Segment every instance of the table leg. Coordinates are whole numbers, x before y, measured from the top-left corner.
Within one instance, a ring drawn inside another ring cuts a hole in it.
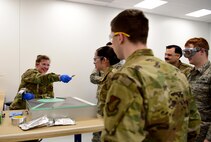
[[[78,134],[74,135],[74,142],[82,142],[81,139],[81,134]]]

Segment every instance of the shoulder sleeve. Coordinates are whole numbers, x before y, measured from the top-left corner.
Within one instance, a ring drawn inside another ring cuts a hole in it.
[[[186,77],[188,76],[193,68],[191,67],[187,67],[181,72],[184,73]]]
[[[60,76],[54,73],[43,74],[39,73],[37,70],[30,69],[32,70],[27,70],[22,76],[22,80],[26,82],[40,84],[47,84],[52,83],[58,81],[60,81],[59,77]]]
[[[192,142],[196,137],[199,134],[200,128],[201,119],[200,114],[198,111],[195,101],[194,97],[192,95],[190,90],[189,93],[190,91],[189,111],[189,118],[188,133],[188,142]]]
[[[105,129],[102,134],[102,140],[105,141],[110,141],[115,142],[119,141],[124,142],[130,142],[128,141],[139,142],[145,138],[143,131],[144,125],[144,121],[140,121],[140,118],[143,118],[143,114],[140,112],[143,112],[143,100],[140,94],[139,90],[140,90],[132,79],[123,74],[115,74],[112,81],[112,84],[108,92],[108,97],[107,95],[104,111],[105,117],[104,115],[105,122],[104,120],[105,128]]]
[[[90,76],[90,82],[94,84],[99,84],[102,79],[103,73],[104,72],[100,72],[95,69],[95,71],[94,69]]]

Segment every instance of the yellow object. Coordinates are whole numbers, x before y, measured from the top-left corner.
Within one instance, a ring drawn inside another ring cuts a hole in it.
[[[14,119],[19,119],[25,117],[23,116],[13,116]]]
[[[12,125],[17,126],[20,124],[24,123],[26,121],[26,117],[24,116],[14,116],[11,118],[12,124]]]

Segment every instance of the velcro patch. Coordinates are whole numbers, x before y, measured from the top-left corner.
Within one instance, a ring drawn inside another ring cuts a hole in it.
[[[119,105],[121,101],[120,98],[117,97],[112,95],[110,98],[109,102],[107,104],[105,110],[106,108],[106,112],[108,116],[110,116],[115,115],[118,111],[118,105]]]

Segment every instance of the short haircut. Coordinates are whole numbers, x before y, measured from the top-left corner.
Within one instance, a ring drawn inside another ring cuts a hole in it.
[[[145,16],[143,12],[141,10],[133,9],[127,9],[118,14],[111,22],[111,31],[114,32],[123,32],[131,36],[127,39],[130,41],[134,43],[136,43],[140,42],[144,44],[146,44],[147,40],[149,27],[148,24],[148,20]]]
[[[165,47],[167,48],[165,49],[169,49],[174,48],[175,49],[175,53],[178,53],[180,56],[181,58],[183,54],[182,51],[181,47],[177,45],[169,45]]]
[[[197,47],[206,49],[205,50],[207,55],[208,55],[209,45],[206,39],[205,39],[201,37],[197,38],[198,37],[195,37],[190,39],[185,43],[185,47],[186,47],[191,44],[196,48]]]
[[[36,64],[36,65],[42,61],[43,60],[49,60],[50,62],[50,58],[48,56],[44,55],[37,55]]]
[[[117,57],[113,49],[114,48],[112,48],[108,46],[104,46],[99,48],[96,50],[96,55],[100,57],[104,57],[109,60],[110,65],[113,65],[119,62],[121,61],[117,58]]]

